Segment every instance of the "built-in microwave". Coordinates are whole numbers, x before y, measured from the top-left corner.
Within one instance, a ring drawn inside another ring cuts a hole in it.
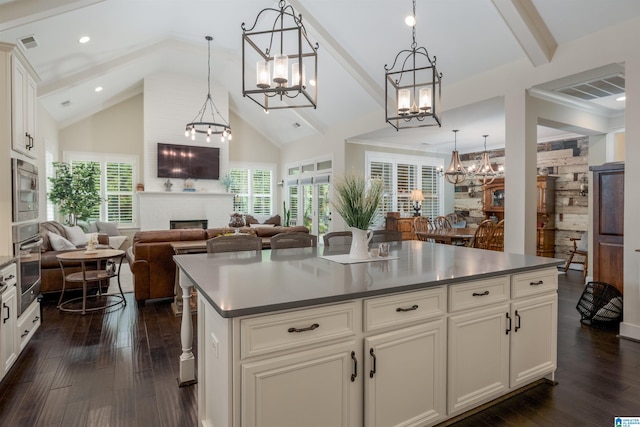
[[[12,184],[13,190],[12,194],[13,212],[13,222],[18,222],[37,219],[39,214],[39,193],[38,168],[32,164],[17,158],[11,158],[12,176]]]

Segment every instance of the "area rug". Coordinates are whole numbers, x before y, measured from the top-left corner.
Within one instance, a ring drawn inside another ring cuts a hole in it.
[[[133,284],[133,276],[129,267],[129,265],[126,261],[121,264],[120,281],[123,293],[130,293],[134,291]],[[108,294],[119,294],[117,278],[113,277],[115,278],[110,279],[109,287],[107,293]]]

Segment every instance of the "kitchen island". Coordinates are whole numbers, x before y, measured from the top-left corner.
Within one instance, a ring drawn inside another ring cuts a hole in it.
[[[200,425],[221,426],[425,426],[440,423],[542,379],[552,380],[556,367],[557,310],[557,267],[563,260],[511,254],[416,241],[406,241],[392,245],[389,259],[343,264],[329,258],[349,252],[347,247],[332,247],[173,256],[180,270],[180,284],[188,298],[192,285],[198,289],[198,404]],[[183,316],[182,331],[181,382],[195,380],[195,361],[191,351],[191,316]]]

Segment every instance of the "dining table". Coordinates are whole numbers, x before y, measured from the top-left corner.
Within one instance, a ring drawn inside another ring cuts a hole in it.
[[[421,232],[416,230],[416,234],[419,240],[429,241],[432,240],[437,243],[450,244],[462,244],[469,246],[474,236],[476,228],[465,228],[435,229]]]

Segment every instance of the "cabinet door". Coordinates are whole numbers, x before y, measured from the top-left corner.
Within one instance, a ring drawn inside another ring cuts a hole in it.
[[[365,425],[370,427],[405,426],[421,426],[434,423],[445,416],[446,364],[446,325],[443,318],[416,326],[378,335],[365,339],[365,366],[363,378],[365,383]]]
[[[2,363],[1,371],[3,375],[9,370],[17,358],[17,348],[16,329],[17,309],[16,290],[14,285],[10,289],[5,291],[2,296],[2,322],[0,326],[0,355]]]
[[[25,113],[26,109],[25,100],[25,88],[28,77],[26,69],[14,55],[12,58],[12,122],[12,149],[21,153],[27,153],[28,139],[26,136],[27,130],[25,125],[26,121]]]
[[[513,325],[511,333],[510,380],[510,387],[518,387],[549,373],[555,371],[557,364],[557,320],[558,316],[557,301],[557,294],[553,293],[542,297],[523,299],[525,300],[512,302]]]
[[[25,142],[27,148],[26,155],[33,158],[36,158],[35,142],[36,128],[36,113],[37,109],[36,105],[37,99],[37,88],[35,80],[28,74],[25,85],[25,96],[24,105],[25,103],[24,120],[25,131],[30,136]]]
[[[357,362],[362,359],[354,341],[242,364],[241,371],[241,426],[246,427],[320,427],[361,426],[362,394],[361,371],[352,379]]]
[[[507,391],[509,387],[509,327],[510,321],[508,317],[509,305],[505,303],[486,308],[482,308],[448,317],[448,326],[448,414],[460,413]]]

